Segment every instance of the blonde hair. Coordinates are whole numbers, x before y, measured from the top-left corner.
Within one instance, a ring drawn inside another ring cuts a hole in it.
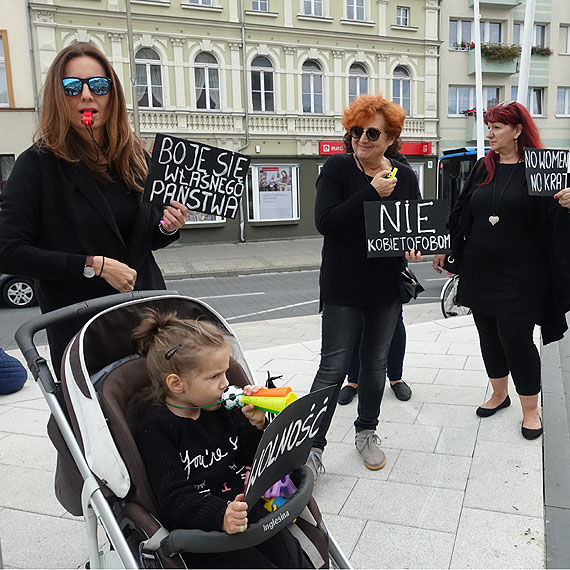
[[[142,191],[148,171],[144,150],[130,128],[124,93],[118,77],[105,55],[90,43],[80,42],[65,48],[57,54],[48,71],[41,93],[40,117],[39,126],[34,136],[35,143],[40,150],[50,150],[55,156],[73,164],[84,163],[99,182],[107,182],[111,180],[109,173],[109,166],[131,191]],[[86,142],[71,126],[66,98],[62,85],[62,80],[65,76],[65,66],[72,59],[85,56],[93,58],[103,67],[106,76],[111,78],[112,83],[109,95],[108,117],[104,126],[103,157],[93,158],[91,144]]]
[[[151,399],[155,401],[163,401],[168,392],[165,381],[166,377],[170,374],[176,374],[180,376],[199,369],[203,366],[205,354],[211,349],[227,347],[229,344],[221,329],[212,323],[205,320],[191,319],[179,319],[175,313],[161,313],[153,309],[148,309],[145,316],[132,335],[133,344],[137,353],[146,358],[146,367],[152,384]]]

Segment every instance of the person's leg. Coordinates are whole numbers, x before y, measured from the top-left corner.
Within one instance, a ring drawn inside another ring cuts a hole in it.
[[[497,320],[493,318],[474,311],[473,316],[478,331],[482,355],[486,370],[493,389],[493,393],[488,401],[479,408],[484,410],[496,408],[505,402],[508,395],[508,381],[509,367],[503,347],[499,338],[497,324]]]
[[[498,332],[501,342],[504,347],[507,360],[515,386],[520,398],[523,415],[523,427],[532,430],[539,430],[542,426],[538,408],[538,396],[541,385],[541,369],[539,352],[533,340],[534,324],[508,321],[498,321]]]
[[[314,448],[324,449],[326,445],[326,434],[330,426],[336,406],[341,385],[347,373],[353,348],[362,326],[362,310],[356,307],[325,305],[322,314],[322,341],[320,365],[311,388],[311,392],[333,385],[336,387],[330,401],[313,444]]]
[[[352,402],[357,393],[358,379],[360,368],[360,352],[361,332],[358,336],[353,349],[347,376],[347,381],[346,385],[342,387],[339,393],[338,402],[339,405],[346,405]]]
[[[406,331],[403,318],[403,309],[401,309],[391,343],[387,361],[387,375],[392,389],[397,399],[404,401],[408,401],[412,395],[412,390],[402,378],[406,344]]]

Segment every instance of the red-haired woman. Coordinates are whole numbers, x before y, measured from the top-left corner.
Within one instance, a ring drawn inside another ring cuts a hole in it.
[[[566,329],[565,312],[570,309],[570,269],[566,250],[570,239],[570,218],[568,211],[551,198],[529,196],[525,176],[524,147],[543,148],[536,125],[524,106],[516,102],[502,103],[488,110],[485,117],[491,151],[474,166],[449,220],[454,264],[460,264],[459,302],[472,309],[486,370],[493,389],[492,397],[476,410],[479,417],[488,417],[509,406],[508,377],[510,373],[520,399],[523,415],[521,434],[527,439],[535,439],[542,434],[542,424],[538,409],[538,396],[541,384],[539,353],[533,341],[534,324],[541,324],[544,343],[560,339]],[[435,256],[433,263],[434,269],[439,272],[444,265],[444,256]]]
[[[164,209],[141,202],[142,191],[148,168],[144,151],[130,129],[125,99],[121,85],[110,63],[103,53],[89,43],[79,43],[63,49],[55,58],[48,71],[42,93],[40,121],[35,144],[19,156],[7,184],[0,197],[0,271],[37,279],[38,297],[42,313],[77,302],[114,293],[142,289],[165,289],[165,284],[151,251],[167,245],[179,237],[178,229],[185,223],[187,208],[176,201]],[[65,346],[82,324],[79,320],[71,324],[48,328],[48,337],[53,365],[57,374]],[[92,125],[83,124],[84,114],[92,116]]]
[[[383,468],[386,460],[376,433],[386,375],[386,359],[401,307],[397,282],[404,261],[396,258],[367,258],[364,216],[364,201],[418,199],[420,195],[417,179],[412,169],[385,156],[385,151],[400,134],[404,124],[405,112],[401,107],[379,96],[366,95],[355,99],[344,112],[342,124],[352,137],[353,153],[333,155],[324,164],[316,184],[315,220],[317,229],[324,237],[320,278],[320,296],[322,307],[322,344],[320,365],[311,388],[312,392],[331,385],[336,387],[307,462],[316,477],[323,472],[322,454],[326,444],[326,435],[335,410],[340,389],[349,367],[353,347],[362,329],[360,354],[359,399],[355,443],[365,465],[372,470]],[[395,165],[398,169],[396,178],[385,178]],[[422,259],[413,250],[406,256],[411,259]]]

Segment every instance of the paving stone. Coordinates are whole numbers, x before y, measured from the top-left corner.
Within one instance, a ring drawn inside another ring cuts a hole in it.
[[[487,386],[472,387],[470,386],[452,386],[417,384],[414,388],[414,400],[421,402],[431,403],[452,404],[478,407],[484,400],[486,392]]]
[[[322,513],[327,513],[338,515],[355,485],[358,480],[357,477],[325,473],[326,474],[320,476],[315,486],[313,494],[317,502]],[[352,515],[348,514],[354,518],[366,518],[356,514]],[[325,455],[323,455],[323,459],[326,465]]]
[[[355,518],[335,515],[328,513],[325,518],[325,523],[330,533],[334,538],[349,559],[359,539],[366,524],[366,520]]]
[[[446,404],[428,403],[424,403],[416,421],[419,424],[457,427],[462,428],[469,428],[475,430],[478,428],[479,419],[475,414],[472,406],[463,406]]]
[[[440,454],[446,454],[454,456],[472,457],[474,451],[477,435],[477,431],[472,429],[466,429],[451,427],[443,427],[435,449],[435,453]]]
[[[55,448],[51,442],[47,437],[41,437],[16,434],[4,434],[0,448],[0,464],[44,470],[53,474],[56,462],[56,453]]]
[[[489,383],[486,373],[480,371],[470,370],[458,370],[440,369],[437,373],[433,383],[436,384],[465,387],[463,386],[480,386],[487,387]]]

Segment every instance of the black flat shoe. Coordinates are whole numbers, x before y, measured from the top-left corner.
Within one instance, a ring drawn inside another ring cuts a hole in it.
[[[476,411],[477,416],[482,417],[489,417],[495,414],[498,410],[509,407],[512,403],[508,394],[504,401],[495,408],[488,408],[478,407]]]
[[[543,434],[542,419],[541,422],[541,427],[537,429],[526,428],[521,423],[521,432],[524,438],[528,440],[532,440],[536,439],[542,435]]]
[[[357,393],[357,389],[347,384],[347,385],[342,388],[339,393],[338,400],[338,405],[345,405],[349,404],[353,400]]]
[[[403,401],[407,401],[411,398],[412,392],[411,388],[403,381],[401,381],[390,385],[397,399]]]

